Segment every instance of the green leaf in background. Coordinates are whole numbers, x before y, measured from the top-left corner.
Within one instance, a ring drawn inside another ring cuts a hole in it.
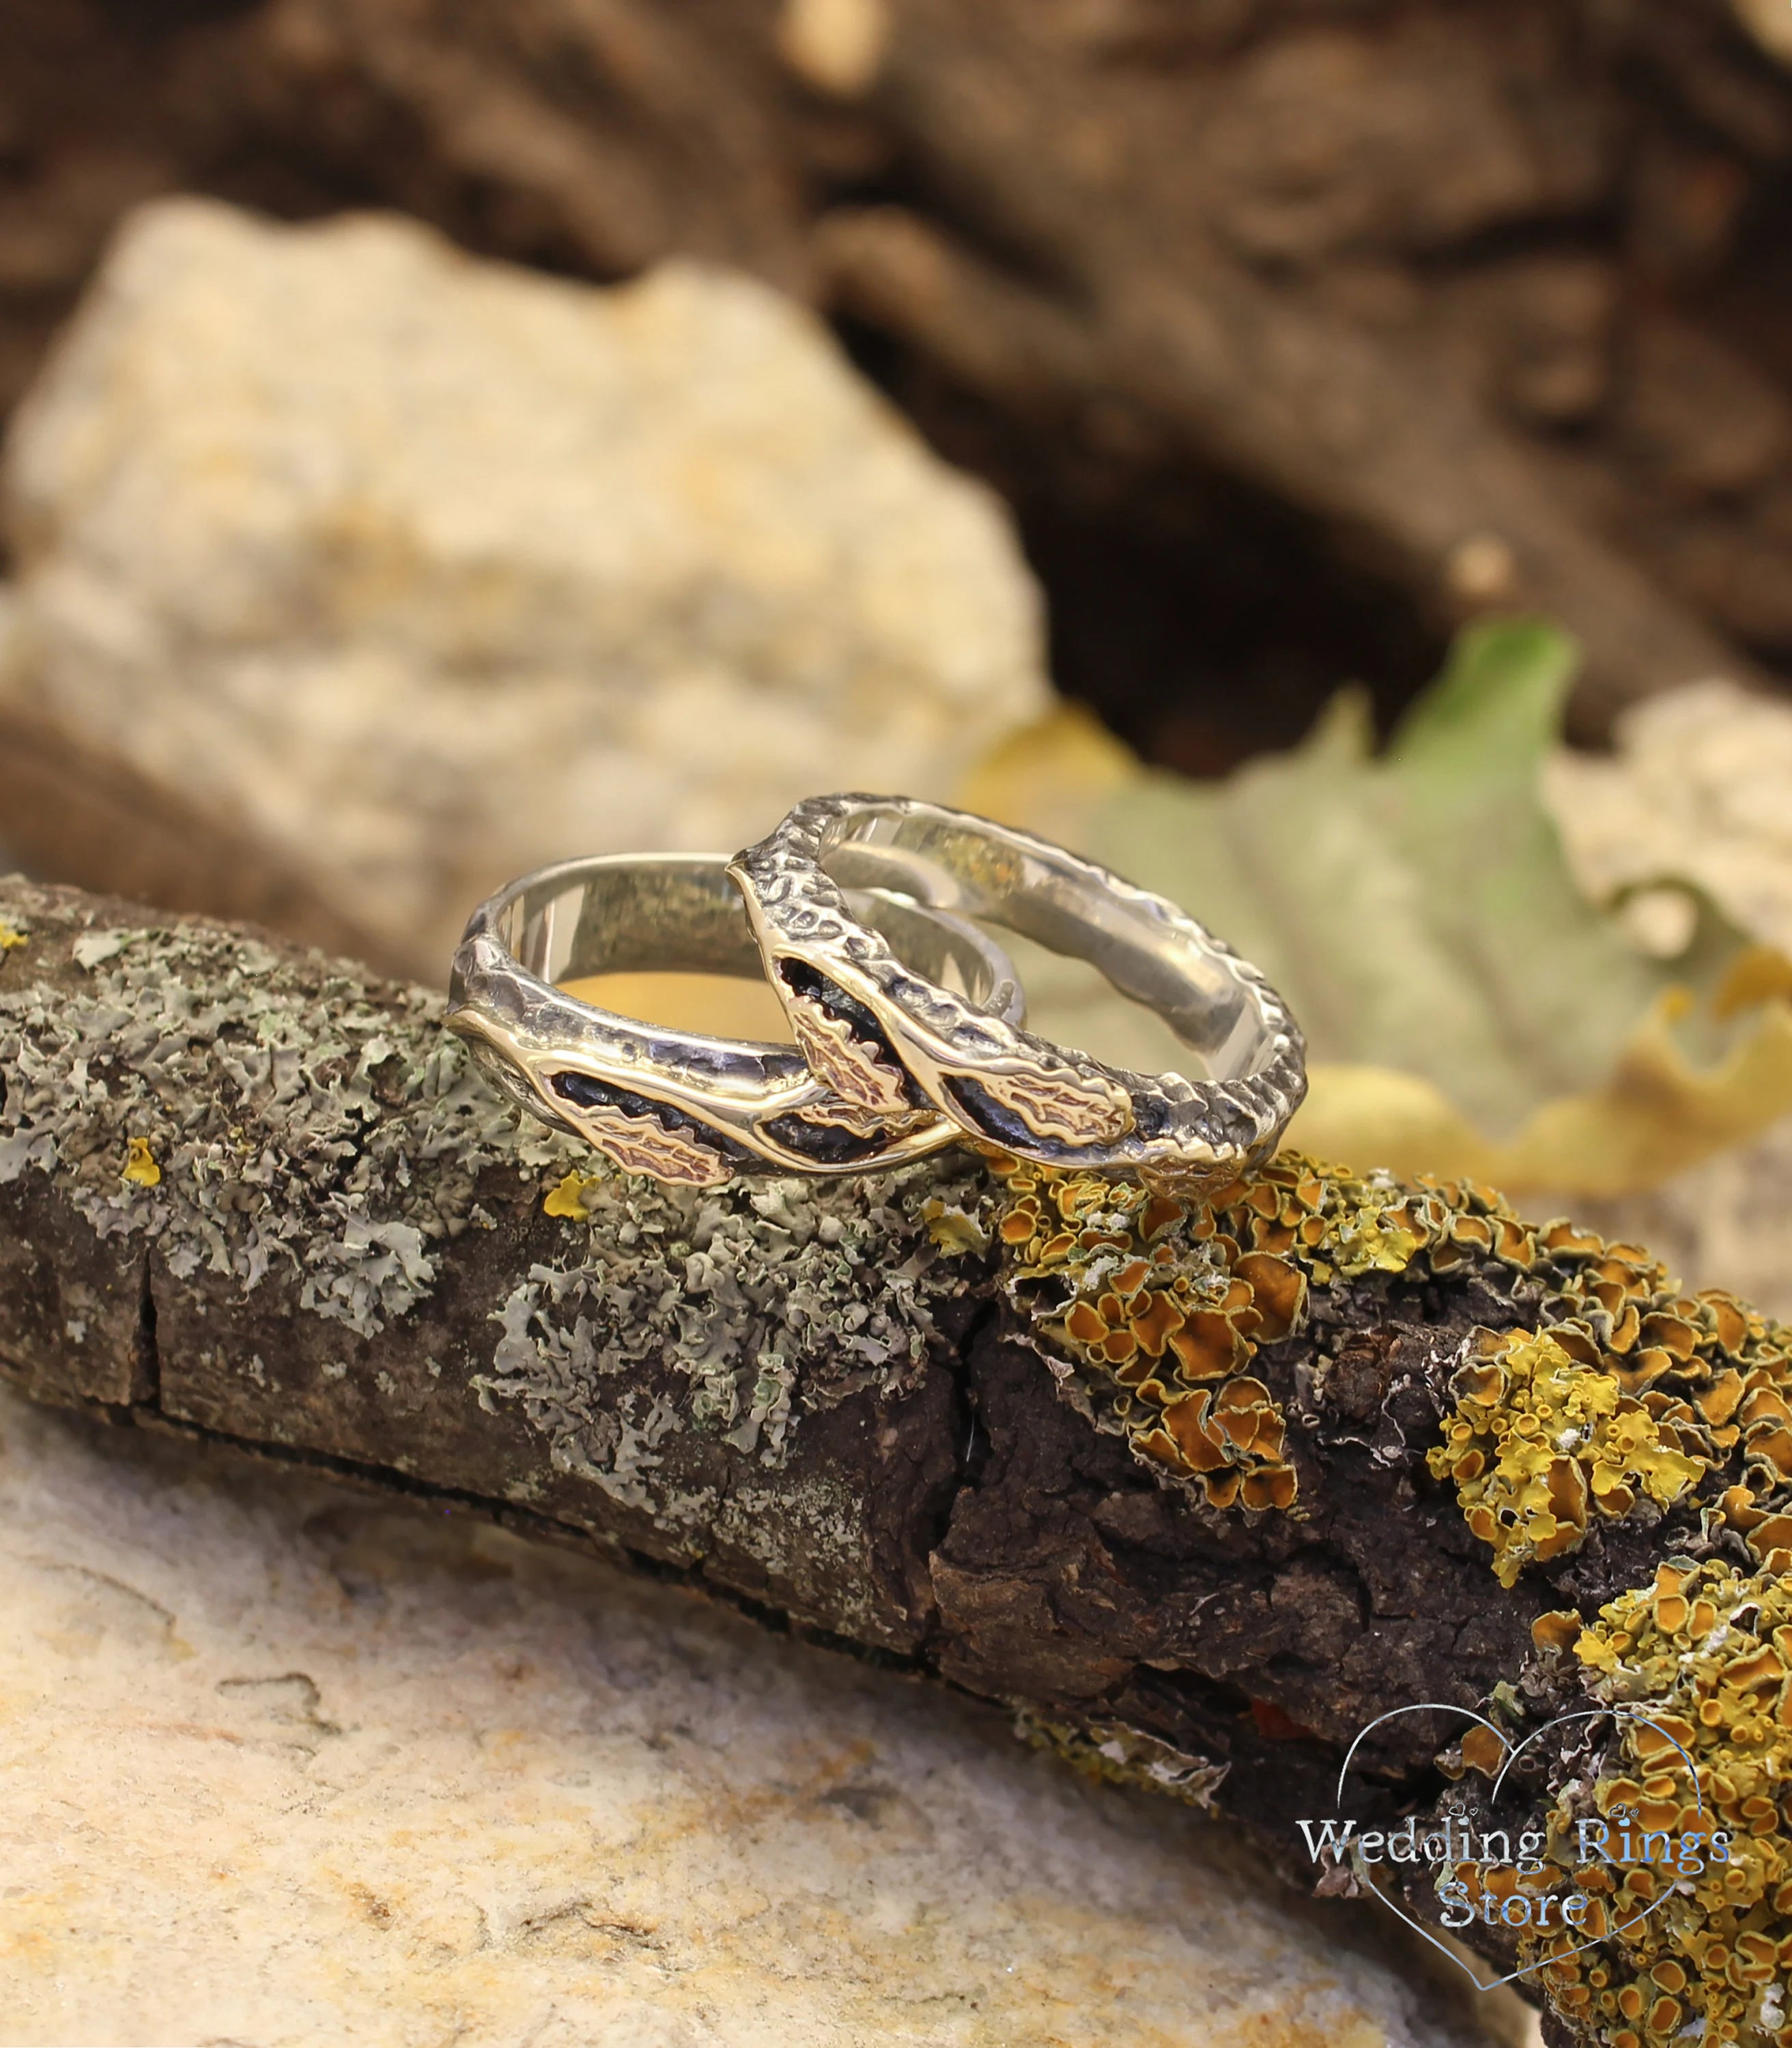
[[[1619,917],[1577,890],[1539,789],[1577,661],[1573,642],[1547,625],[1512,621],[1480,625],[1460,636],[1446,669],[1378,754],[1363,692],[1342,691],[1303,743],[1287,754],[1255,760],[1222,782],[1201,782],[1141,766],[1069,712],[1053,739],[1038,732],[986,768],[966,800],[1061,839],[1183,905],[1264,970],[1302,1022],[1317,1072],[1313,1096],[1353,1105],[1336,1130],[1363,1127],[1356,1104],[1386,1101],[1385,1150],[1352,1162],[1546,1176],[1557,1153],[1566,1185],[1639,1185],[1720,1142],[1792,1100],[1792,1065],[1782,1076],[1778,1038],[1706,1073],[1685,1064],[1724,1050],[1712,1003],[1745,942],[1689,888],[1687,946],[1665,960],[1642,951]],[[1159,1069],[1188,1058],[1166,1030],[1078,964],[1026,946],[1018,949],[1037,1029],[1130,1065]]]

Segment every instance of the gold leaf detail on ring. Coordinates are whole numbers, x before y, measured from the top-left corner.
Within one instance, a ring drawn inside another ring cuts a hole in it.
[[[1116,1085],[1092,1078],[1067,1080],[1037,1069],[1019,1071],[979,1070],[968,1076],[999,1104],[1015,1114],[1036,1136],[1074,1143],[1108,1142],[1124,1136],[1134,1124],[1130,1096]]]
[[[812,1073],[848,1104],[875,1116],[880,1126],[911,1118],[916,1114],[906,1093],[903,1073],[855,1038],[849,1024],[832,1015],[810,996],[794,995],[788,1009],[798,1047]],[[828,1119],[851,1131],[858,1128],[837,1111],[831,1111]]]
[[[937,1121],[937,1111],[909,1107],[894,1112],[851,1103],[836,1095],[801,1113],[801,1122],[823,1128],[838,1128],[857,1137],[895,1141]]]
[[[1139,1179],[1150,1190],[1193,1207],[1236,1177],[1243,1162],[1236,1151],[1231,1151],[1223,1156],[1204,1146],[1206,1158],[1168,1158],[1142,1160],[1137,1169]]]
[[[667,1181],[701,1187],[716,1185],[733,1177],[734,1167],[721,1153],[662,1126],[656,1118],[637,1116],[600,1106],[581,1107],[576,1111],[563,1101],[556,1100],[556,1113],[570,1123],[623,1169]]]

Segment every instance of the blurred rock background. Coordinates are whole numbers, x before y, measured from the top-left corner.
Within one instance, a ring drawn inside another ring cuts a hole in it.
[[[39,875],[262,922],[432,981],[471,902],[526,866],[583,849],[741,844],[802,793],[856,784],[957,797],[1065,839],[1187,901],[1286,986],[1313,1040],[1316,1085],[1297,1139],[1352,1163],[1489,1177],[1792,1313],[1792,31],[1777,0],[10,0],[0,37],[0,847]],[[293,1495],[251,1527],[209,1468],[119,1477],[80,1435],[6,1410],[6,1554],[24,1558],[42,1518],[89,1522],[117,1484],[140,1503],[72,1577],[18,1578],[10,1786],[25,1994],[0,2040],[137,2039],[197,1968],[219,2031],[297,2042],[394,2004],[461,2011],[473,2039],[739,2041],[749,2008],[782,2039],[1216,2039],[1159,1982],[1222,1983],[1228,1945],[1263,1939],[1262,2038],[1441,2040],[1513,2023],[1397,1993],[1412,1957],[1355,1931],[1290,1934],[1210,1840],[1144,1832],[1136,1895],[1105,1878],[1100,1924],[1028,1945],[1034,1850],[1107,1869],[1060,1790],[991,1763],[1011,1858],[964,1864],[983,1903],[963,1941],[851,1946],[851,1987],[781,1992],[776,1940],[700,1935],[705,1859],[618,1848],[650,1904],[556,1906],[518,1864],[560,1851],[467,1824],[502,1878],[489,1912],[444,1863],[404,1902],[370,1870],[511,1712],[480,1677],[471,1737],[405,1704],[484,1553],[368,1539],[409,1619],[352,1597],[328,1627],[235,1592],[337,1511]],[[268,1879],[239,1925],[259,1954],[285,1899],[293,1996],[242,1990],[173,1876],[155,1941],[119,1934],[107,1843],[151,1813],[179,1840],[155,1766],[130,1760],[75,1794],[56,1699],[89,1698],[88,1746],[134,1760],[211,1688],[221,1733],[179,1766],[192,1813],[246,1802]],[[742,1741],[758,1789],[729,1808],[727,1858],[773,1809],[788,1836],[747,1891],[808,1867],[834,1918],[800,1967],[824,1978],[862,1894],[831,1805],[778,1776],[779,1716],[812,1717],[817,1755],[892,1744],[952,1806],[979,1737],[773,1671],[777,1652],[742,1639]],[[1251,1928],[1163,1951],[1120,2033],[1096,1955],[1185,1855],[1193,1887],[1232,1887]],[[357,1669],[355,1713],[412,1771],[312,1792],[263,1720],[332,1721],[287,1664]],[[644,1600],[598,1662],[651,1722],[673,1720],[691,1619]],[[1038,1021],[1111,1053],[1173,1057],[1084,978],[1028,960]],[[104,1605],[146,1547],[157,1613],[211,1616],[203,1684],[134,1608]],[[526,1800],[592,1764],[586,1734],[528,1709]],[[568,1602],[640,1600],[596,1583],[505,1596],[502,1629],[559,1642]],[[693,1798],[723,1857],[721,1809],[648,1751],[619,1806]],[[917,2003],[965,1980],[969,1957],[1028,1980],[979,2017]],[[339,1817],[329,1872],[281,1824],[294,1801]],[[342,1918],[363,1891],[406,1933],[401,1961]],[[276,1762],[230,1782],[195,1759],[242,1745]],[[598,1952],[615,1998],[587,2011],[568,1985]],[[425,1996],[410,1971],[436,1952],[459,1959]],[[53,1868],[92,1909],[65,1921]]]
[[[937,448],[1003,489],[1049,596],[1055,676],[1150,758],[1204,773],[1301,732],[1343,673],[1363,677],[1389,712],[1433,672],[1447,627],[1489,603],[1550,610],[1588,644],[1588,723],[1649,685],[1785,664],[1792,638],[1792,452],[1787,409],[1792,78],[1775,0],[991,0],[973,9],[924,0],[541,0],[473,10],[438,0],[13,0],[0,31],[0,405],[21,394],[127,207],[168,190],[204,190],[288,219],[383,205],[432,221],[466,249],[606,282],[688,255],[747,271],[821,312]]]
[[[35,808],[22,774],[4,828],[54,873],[128,874],[133,894],[216,906],[223,876],[237,906],[437,981],[471,906],[510,876],[579,849],[739,847],[818,787],[879,784],[945,794],[982,750],[1045,708],[1038,602],[1009,527],[987,490],[932,458],[805,308],[739,272],[678,262],[605,292],[464,258],[429,230],[390,215],[295,228],[191,199],[153,203],[128,217],[82,313],[15,418],[2,474],[15,573],[0,698],[43,782]],[[157,826],[139,835],[124,794],[77,840],[67,791],[153,790]]]

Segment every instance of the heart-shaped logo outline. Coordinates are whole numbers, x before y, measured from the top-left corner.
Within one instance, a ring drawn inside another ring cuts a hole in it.
[[[1496,1799],[1508,1771],[1522,1751],[1555,1727],[1578,1720],[1607,1718],[1627,1720],[1651,1728],[1682,1757],[1693,1785],[1701,1821],[1705,1819],[1702,1790],[1696,1764],[1681,1744],[1651,1718],[1622,1705],[1596,1707],[1558,1716],[1530,1732],[1521,1743],[1513,1746],[1504,1730],[1472,1710],[1445,1703],[1422,1702],[1389,1710],[1366,1725],[1354,1739],[1340,1767],[1335,1800],[1341,1806],[1349,1768],[1359,1747],[1375,1728],[1405,1714],[1434,1712],[1468,1719],[1489,1730],[1507,1750],[1507,1755],[1491,1785],[1489,1798]],[[1380,1890],[1367,1864],[1361,1865],[1369,1889],[1376,1899],[1460,1968],[1480,1991],[1490,1991],[1546,1966],[1535,1963],[1484,1983],[1456,1950],[1439,1939],[1421,1922]],[[1660,1898],[1629,1919],[1546,1960],[1553,1961],[1595,1946],[1645,1920],[1666,1903],[1672,1887],[1664,1887]]]

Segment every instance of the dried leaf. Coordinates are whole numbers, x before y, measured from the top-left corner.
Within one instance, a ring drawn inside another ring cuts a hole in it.
[[[1060,838],[1183,903],[1267,972],[1307,1029],[1314,1064],[1313,1094],[1295,1128],[1303,1148],[1346,1161],[1603,1194],[1649,1186],[1792,1111],[1792,1020],[1780,978],[1747,969],[1751,951],[1702,890],[1670,874],[1685,907],[1678,947],[1668,959],[1577,886],[1540,788],[1576,662],[1572,643],[1546,626],[1501,623],[1464,634],[1445,673],[1377,754],[1362,694],[1342,692],[1303,745],[1210,784],[1115,762],[1113,744],[1062,713],[1000,751],[972,785],[967,801]],[[1166,1030],[1073,962],[1018,947],[1038,1029],[1134,1066],[1187,1064]]]
[[[1649,699],[1621,717],[1610,754],[1559,752],[1546,764],[1543,789],[1579,884],[1594,900],[1619,902],[1655,894],[1662,876],[1678,877],[1698,886],[1738,926],[1782,956],[1792,956],[1792,705],[1721,682],[1707,682]]]

